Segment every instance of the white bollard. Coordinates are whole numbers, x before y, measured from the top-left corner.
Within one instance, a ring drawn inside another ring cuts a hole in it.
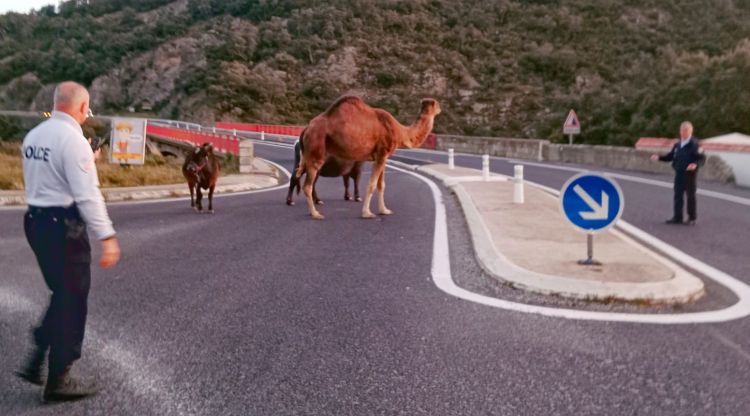
[[[216,133],[216,128],[214,127],[212,127],[212,133],[216,134],[214,133]]]
[[[490,176],[489,157],[489,156],[490,155],[486,154],[482,156],[482,164],[483,180],[485,181],[489,181]]]
[[[237,131],[238,130],[234,129],[231,131],[233,132],[233,136],[236,137],[237,137]]]
[[[261,131],[261,140],[264,141],[265,139],[265,135],[263,131]]]
[[[513,177],[514,184],[513,203],[518,204],[524,204],[524,196],[523,173],[523,165],[515,165],[514,168],[514,179]]]
[[[448,150],[448,161],[449,169],[453,170],[455,168],[454,161],[454,150],[455,149],[451,148],[449,149]]]

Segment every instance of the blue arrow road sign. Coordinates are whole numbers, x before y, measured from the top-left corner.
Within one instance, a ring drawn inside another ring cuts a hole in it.
[[[581,173],[568,180],[561,190],[560,199],[562,211],[569,221],[576,227],[587,232],[601,231],[613,225],[621,216],[624,206],[624,199],[619,185],[611,179],[601,174],[591,173]]]

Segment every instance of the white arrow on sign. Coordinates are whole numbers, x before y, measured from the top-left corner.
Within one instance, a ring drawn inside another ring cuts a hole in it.
[[[578,212],[584,220],[606,220],[609,215],[609,196],[606,192],[602,191],[602,201],[601,205],[596,202],[580,185],[575,185],[574,192],[591,208],[592,212]]]

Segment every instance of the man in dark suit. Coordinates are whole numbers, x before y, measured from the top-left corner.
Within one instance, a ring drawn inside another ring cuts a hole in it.
[[[674,189],[674,213],[672,218],[666,221],[667,224],[683,224],[683,216],[684,196],[687,193],[687,202],[688,220],[684,224],[695,225],[697,220],[696,205],[697,177],[698,168],[705,163],[705,156],[699,146],[698,141],[693,135],[693,126],[688,120],[680,125],[680,141],[674,145],[669,153],[661,155],[653,154],[650,160],[670,162],[675,172]]]

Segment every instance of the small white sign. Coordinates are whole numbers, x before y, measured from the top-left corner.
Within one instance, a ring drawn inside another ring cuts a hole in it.
[[[146,127],[147,119],[134,118],[112,117],[111,122],[110,163],[138,165],[143,165],[145,161]]]

